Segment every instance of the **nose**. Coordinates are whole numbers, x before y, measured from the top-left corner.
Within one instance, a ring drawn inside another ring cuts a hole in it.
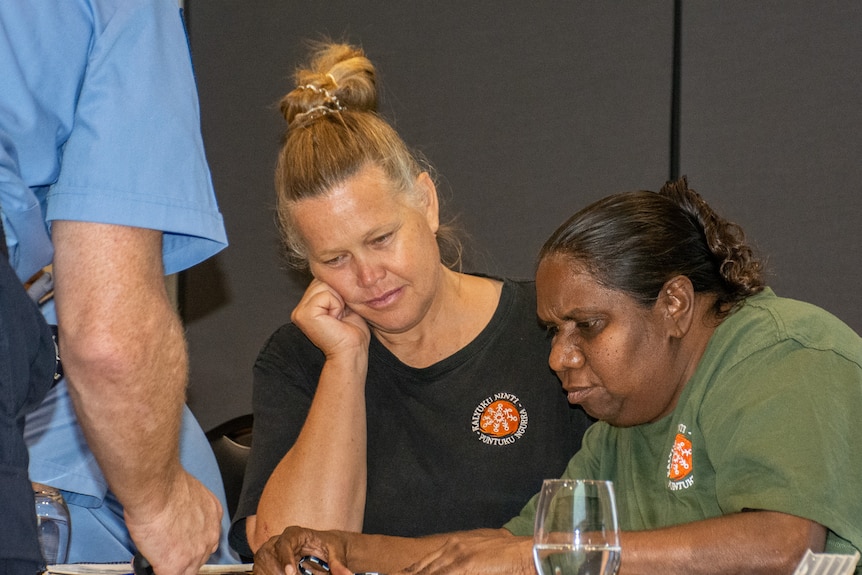
[[[576,345],[570,342],[554,340],[549,356],[549,365],[554,372],[561,373],[570,369],[577,369],[583,367],[585,363],[585,357],[581,349]]]
[[[369,287],[374,285],[385,276],[385,270],[384,266],[373,258],[366,257],[364,258],[355,258],[355,271],[358,284],[362,287]]]

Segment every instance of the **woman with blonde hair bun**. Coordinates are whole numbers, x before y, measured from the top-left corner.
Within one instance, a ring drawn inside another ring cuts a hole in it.
[[[550,573],[601,573],[786,574],[810,568],[807,552],[844,555],[842,568],[827,559],[830,570],[862,574],[862,465],[862,338],[836,317],[815,305],[778,296],[764,281],[762,265],[740,228],[719,215],[684,179],[667,183],[659,192],[639,191],[618,193],[594,202],[569,218],[550,236],[539,253],[536,277],[538,316],[553,336],[548,362],[559,378],[570,403],[581,405],[595,420],[561,477],[613,481],[620,531],[618,560],[600,553],[580,564],[583,555],[564,553],[541,560]],[[538,509],[537,494],[503,527],[415,538],[387,537],[293,527],[265,543],[255,556],[255,573],[289,573],[309,553],[330,565],[333,575],[367,571],[431,575],[534,574],[533,535]]]
[[[580,408],[569,406],[547,362],[549,342],[536,320],[535,283],[460,272],[461,246],[451,228],[440,221],[438,196],[433,178],[392,127],[378,114],[375,68],[359,47],[325,43],[313,52],[310,65],[295,72],[296,86],[280,103],[288,127],[275,174],[279,222],[289,262],[314,277],[288,323],[276,331],[262,349],[254,368],[254,443],[230,540],[246,556],[288,526],[406,535],[497,526],[516,513],[545,477],[560,475],[590,421]]]

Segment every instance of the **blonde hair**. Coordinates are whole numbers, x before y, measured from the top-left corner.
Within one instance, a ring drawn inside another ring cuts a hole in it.
[[[297,87],[282,98],[280,107],[288,126],[275,173],[278,219],[289,265],[304,270],[308,264],[304,243],[297,231],[292,212],[293,205],[302,200],[322,195],[356,174],[368,164],[380,167],[397,192],[405,193],[418,207],[422,201],[414,185],[420,174],[428,169],[406,145],[394,129],[377,112],[377,92],[375,68],[361,48],[345,44],[324,43],[314,45],[309,65],[294,72]],[[460,264],[461,244],[448,225],[441,225],[437,235],[444,263],[451,266]]]

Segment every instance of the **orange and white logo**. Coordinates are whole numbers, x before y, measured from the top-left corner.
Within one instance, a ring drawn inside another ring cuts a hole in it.
[[[668,469],[668,487],[671,491],[675,491],[689,488],[694,483],[692,450],[692,444],[689,438],[690,434],[684,424],[680,424],[669,457],[667,469]]]
[[[474,409],[472,420],[472,430],[480,440],[489,445],[505,445],[512,444],[525,433],[528,423],[527,412],[516,395],[510,393],[502,392],[485,399]]]

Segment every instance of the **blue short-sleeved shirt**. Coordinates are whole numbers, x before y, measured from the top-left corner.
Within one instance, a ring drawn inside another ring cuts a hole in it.
[[[54,220],[71,220],[135,226],[163,231],[163,257],[166,273],[174,273],[198,263],[222,249],[227,243],[203,148],[197,95],[187,40],[176,0],[4,0],[0,5],[0,197],[11,262],[22,281],[52,261],[50,226]],[[73,534],[69,561],[124,561],[133,550],[122,520],[122,510],[110,493],[77,424],[64,383],[55,387],[38,410],[28,417],[26,433],[32,479],[62,488],[72,510]],[[181,439],[183,465],[216,493],[224,496],[218,469],[201,429],[186,408]],[[43,311],[50,322],[57,319],[50,304]],[[216,560],[230,560],[222,551]]]
[[[164,230],[164,259],[167,274],[176,272],[211,256],[226,245],[223,222],[217,206],[200,135],[198,102],[187,42],[175,0],[65,0],[29,0],[25,2],[4,2],[0,9],[3,25],[0,29],[0,125],[0,199],[5,213],[13,266],[23,279],[51,261],[48,221],[63,219],[119,224]]]

